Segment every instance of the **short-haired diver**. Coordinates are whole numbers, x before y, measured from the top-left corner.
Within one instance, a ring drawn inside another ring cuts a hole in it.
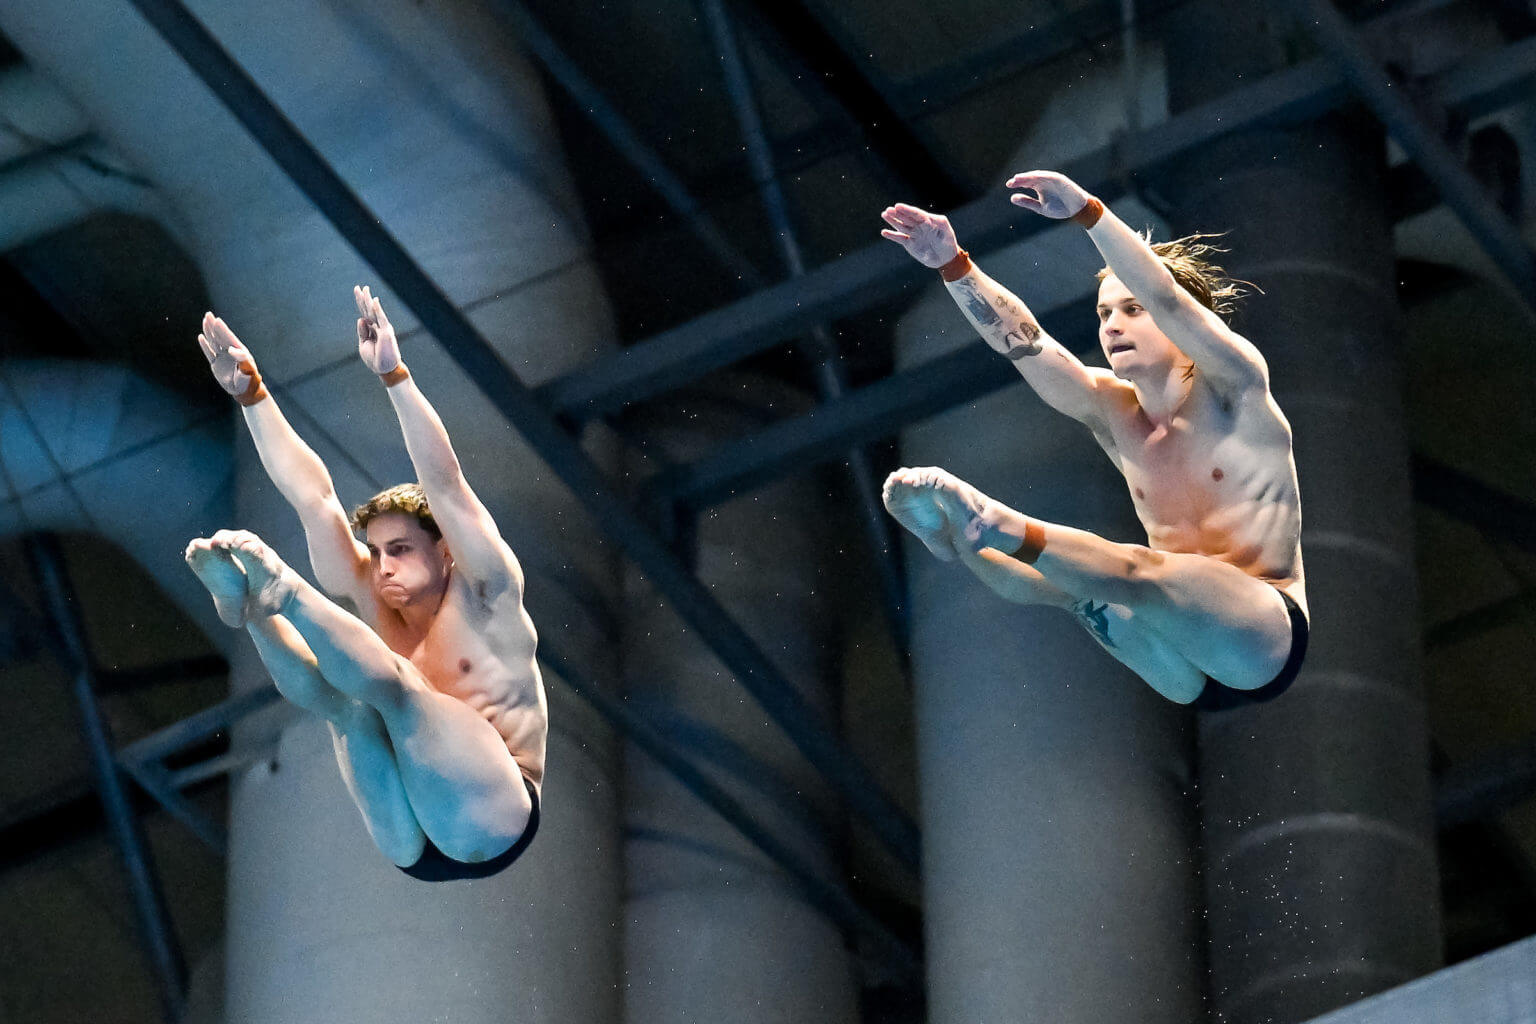
[[[523,604],[524,574],[490,515],[465,480],[443,424],[401,361],[394,331],[376,298],[357,288],[359,356],[384,383],[420,483],[386,489],[348,519],[323,463],[292,428],[266,390],[250,353],[223,321],[207,313],[198,339],[218,383],[239,402],[265,471],[301,519],[319,591],[290,568],[256,534],[227,530],[190,542],[185,558],[212,595],[222,622],[246,629],[278,689],[290,702],[323,718],[330,727],[341,776],[379,850],[409,875],[427,880],[481,877],[503,869],[525,850],[537,830],[547,735],[547,703],[535,659],[536,633]]]
[[[1036,170],[1009,178],[1013,203],[1049,218],[1074,220],[1085,228],[1106,262],[1098,293],[1099,340],[1110,369],[1089,368],[1043,331],[1022,301],[972,265],[946,218],[902,203],[885,209],[883,234],[924,265],[938,270],[964,315],[992,348],[1008,357],[1046,404],[1085,425],[1126,480],[1148,539],[1146,545],[1117,543],[1082,530],[1027,517],[939,468],[902,468],[887,478],[883,498],[890,513],[940,560],[960,560],[992,591],[1008,600],[1069,610],[1100,645],[1170,701],[1214,709],[1268,700],[1288,687],[1302,666],[1309,628],[1300,545],[1301,515],[1291,428],[1271,394],[1268,367],[1257,349],[1223,321],[1233,285],[1202,258],[1211,251],[1198,237],[1153,246],[1068,177]]]

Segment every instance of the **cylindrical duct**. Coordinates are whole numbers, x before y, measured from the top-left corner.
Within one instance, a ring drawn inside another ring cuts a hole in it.
[[[1270,365],[1274,395],[1293,426],[1304,514],[1303,540],[1312,620],[1310,651],[1299,680],[1283,698],[1262,707],[1202,717],[1200,770],[1213,1006],[1219,1019],[1237,1024],[1295,1023],[1425,973],[1438,964],[1440,935],[1419,644],[1406,435],[1400,396],[1401,317],[1395,298],[1392,243],[1385,208],[1382,134],[1370,121],[1352,114],[1289,130],[1244,133],[1216,144],[1169,181],[1181,230],[1228,230],[1229,270],[1265,289],[1247,301],[1237,326],[1258,345]],[[1176,110],[1278,65],[1288,36],[1260,10],[1196,4],[1168,36],[1171,96]]]
[[[653,761],[631,749],[626,770],[626,1020],[631,1024],[659,1024],[688,1020],[760,1024],[851,1024],[859,1018],[847,938],[772,862]],[[675,616],[638,573],[630,571],[625,629],[627,699],[666,723],[675,743],[746,807],[754,817],[829,879],[838,879],[836,806],[813,770],[699,642],[687,636]],[[696,538],[698,576],[828,722],[835,721],[836,694],[831,691],[836,620],[826,579],[824,500],[813,479],[795,476],[708,510],[699,517]],[[652,416],[640,427],[648,450],[670,460],[696,459],[708,446],[797,405],[797,397],[772,380],[732,375]]]
[[[13,360],[0,363],[0,536],[32,531],[91,532],[110,540],[149,575],[181,610],[218,640],[226,639],[203,589],[181,560],[186,541],[228,519],[233,502],[233,465],[229,448],[230,424],[186,403],[181,397],[121,367],[84,361]]]
[[[912,649],[924,846],[924,902],[930,1021],[936,1024],[996,1024],[1031,1021],[1072,1024],[1121,1020],[1186,1024],[1202,1013],[1198,891],[1192,856],[1194,821],[1187,714],[1161,698],[1107,655],[1062,611],[1008,604],[985,589],[958,563],[940,563],[908,537]],[[909,465],[940,465],[1028,515],[1091,529],[1118,540],[1141,540],[1124,485],[1085,429],[1049,409],[1023,383],[909,429],[902,436],[902,461]],[[1042,245],[1083,271],[1072,290],[1089,290],[1098,264],[1090,243],[1080,237],[1049,235],[1029,249],[978,256],[985,269],[1040,309],[1068,297],[1042,285]],[[982,345],[947,295],[938,293],[901,323],[899,360],[909,367],[961,345]]]

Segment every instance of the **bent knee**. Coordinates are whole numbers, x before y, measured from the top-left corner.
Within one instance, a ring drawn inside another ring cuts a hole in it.
[[[426,848],[426,838],[420,828],[410,830],[398,830],[393,834],[381,834],[384,830],[370,830],[374,843],[381,853],[397,866],[403,868],[412,866],[421,860]]]
[[[1120,545],[1116,554],[1118,561],[1103,583],[1101,597],[1115,603],[1136,605],[1143,603],[1152,595],[1165,589],[1169,575],[1169,558],[1165,553],[1140,545]]]
[[[522,838],[529,825],[529,817],[524,815],[516,828],[482,829],[466,829],[440,840],[434,838],[433,842],[446,858],[465,864],[476,864],[491,860],[505,853]]]

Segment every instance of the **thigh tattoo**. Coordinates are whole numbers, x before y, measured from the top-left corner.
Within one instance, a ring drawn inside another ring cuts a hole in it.
[[[1084,627],[1088,630],[1103,644],[1108,647],[1116,647],[1109,635],[1109,625],[1107,613],[1107,603],[1084,599],[1073,604],[1072,611]]]

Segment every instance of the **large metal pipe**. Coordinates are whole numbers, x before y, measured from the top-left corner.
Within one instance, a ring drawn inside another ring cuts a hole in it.
[[[850,1024],[859,1016],[848,941],[830,907],[804,897],[803,886],[704,811],[697,799],[645,757],[632,757],[626,770],[627,958],[626,1019],[632,1024],[696,1020],[760,1024],[794,1020]],[[703,766],[707,777],[737,800],[823,884],[842,888],[836,803],[813,769],[782,736],[761,729],[759,715],[746,704],[718,700],[719,666],[703,643],[675,638],[676,616],[637,572],[627,580],[626,698],[695,740],[690,746],[713,754]],[[817,583],[826,562],[823,499],[809,481],[791,481],[714,509],[696,528],[698,575],[760,641],[772,644],[777,662],[817,712],[834,719],[831,590]],[[686,456],[742,424],[795,403],[797,395],[773,380],[734,375],[717,379],[709,393],[691,392],[634,424],[645,450],[668,459]],[[910,979],[917,964],[881,958]]]
[[[1393,252],[1384,188],[1385,140],[1358,112],[1229,138],[1197,155],[1164,182],[1178,231],[1227,230],[1228,269],[1265,290],[1246,301],[1237,327],[1258,344],[1270,367],[1273,392],[1293,428],[1304,514],[1303,537],[1312,631],[1306,665],[1292,690],[1268,705],[1200,717],[1200,780],[1213,1010],[1231,1024],[1292,1024],[1435,968],[1440,954],[1438,892],[1420,659],[1407,440],[1399,391],[1401,350]],[[1232,83],[1265,73],[1285,60],[1287,28],[1269,12],[1212,1],[1185,8],[1167,25],[1170,107],[1177,112]]]

